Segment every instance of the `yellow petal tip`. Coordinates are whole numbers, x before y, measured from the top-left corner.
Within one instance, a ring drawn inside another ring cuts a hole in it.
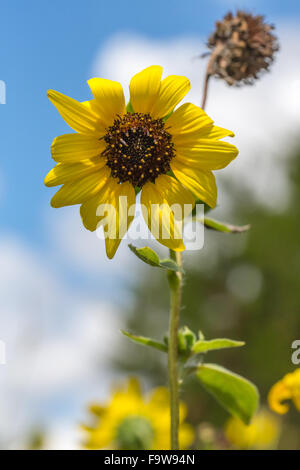
[[[47,91],[47,96],[51,101],[51,98],[54,98],[56,92],[54,90],[50,89],[48,90]]]
[[[44,179],[44,182],[45,186],[50,187],[49,180],[50,182],[49,174],[49,172]]]

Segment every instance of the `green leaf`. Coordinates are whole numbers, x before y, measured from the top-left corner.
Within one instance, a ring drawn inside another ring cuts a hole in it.
[[[203,340],[196,341],[193,347],[192,351],[195,353],[201,353],[206,352],[211,350],[215,350],[227,348],[240,347],[244,345],[245,343],[241,341],[237,341],[224,338],[219,338],[221,339]]]
[[[206,390],[213,395],[216,400],[229,412],[233,415],[239,417],[245,424],[249,424],[252,417],[258,407],[259,397],[257,389],[250,381],[222,367],[215,364],[202,364],[197,370],[196,375]]]
[[[211,229],[225,233],[241,233],[249,230],[250,229],[250,225],[238,226],[218,221],[219,220],[212,219],[204,216],[204,220],[199,219],[195,219],[198,221],[202,223],[203,223],[206,228]]]
[[[133,335],[121,329],[121,333],[129,338],[133,341],[140,344],[147,346],[149,346],[161,351],[166,352],[168,351],[168,346],[163,343],[157,341],[146,337]]]
[[[148,247],[138,248],[131,244],[127,245],[133,253],[140,259],[144,262],[152,266],[159,267],[160,267],[160,262],[159,257],[155,251]]]
[[[156,267],[167,269],[171,271],[179,272],[183,272],[182,268],[178,266],[176,262],[170,259],[166,259],[160,260],[158,255],[155,251],[148,247],[138,248],[131,244],[127,245],[133,253],[140,259],[147,264]]]
[[[177,265],[177,264],[174,260],[170,259],[162,259],[164,260],[160,260],[159,265],[162,269],[163,268],[173,271],[178,272],[183,272],[183,269]]]

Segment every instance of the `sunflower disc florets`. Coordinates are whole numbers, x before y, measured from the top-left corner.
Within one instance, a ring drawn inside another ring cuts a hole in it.
[[[174,156],[174,145],[170,134],[166,131],[164,123],[162,119],[152,119],[149,114],[135,113],[127,113],[121,117],[118,116],[104,137],[107,146],[103,154],[107,160],[107,165],[112,171],[112,177],[116,178],[122,183],[128,181],[134,186],[142,187],[147,181],[154,182],[159,174],[164,174],[170,171],[170,161]]]
[[[208,47],[213,49],[210,74],[223,79],[230,85],[251,84],[259,77],[259,73],[267,70],[274,59],[274,54],[279,48],[276,36],[272,33],[274,26],[266,23],[263,16],[255,16],[239,10],[234,17],[233,13],[229,13],[220,21],[216,22],[216,28],[213,34],[209,38],[208,43]]]

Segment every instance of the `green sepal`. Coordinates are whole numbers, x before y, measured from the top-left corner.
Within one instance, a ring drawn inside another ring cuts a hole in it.
[[[196,214],[196,210],[197,204],[201,204],[204,205],[204,213],[206,213],[212,210],[212,208],[207,204],[200,199],[198,198],[196,198],[195,203],[195,205],[192,212],[192,216],[195,216]]]
[[[163,122],[165,123],[173,113],[174,111],[174,109],[170,111],[167,115],[162,118]]]
[[[123,330],[120,330],[123,335],[126,336],[135,342],[141,344],[145,346],[148,346],[161,351],[165,352],[169,351],[167,345],[161,342],[159,342],[150,338],[134,335],[127,332]]]
[[[250,423],[252,417],[257,409],[259,401],[259,396],[257,388],[249,381],[241,376],[215,364],[203,364],[198,367],[196,374],[197,377],[205,389],[231,414],[238,417],[247,425]]]
[[[148,247],[138,248],[131,244],[127,245],[133,253],[140,259],[147,264],[152,266],[161,268],[176,272],[183,272],[182,268],[178,266],[174,260],[170,259],[160,259],[157,253],[152,249]]]
[[[126,107],[126,111],[132,114],[134,113],[134,112],[131,102],[129,101]]]
[[[219,339],[206,340],[202,340],[202,339],[195,342],[192,349],[192,352],[196,354],[201,353],[206,353],[207,351],[223,349],[228,348],[240,347],[245,345],[245,342],[241,341],[237,341],[225,338],[217,338]]]

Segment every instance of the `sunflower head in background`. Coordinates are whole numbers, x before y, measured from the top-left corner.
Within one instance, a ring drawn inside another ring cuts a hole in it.
[[[276,448],[280,433],[280,424],[278,418],[266,410],[260,410],[253,418],[249,425],[244,424],[238,417],[231,417],[227,422],[225,428],[225,435],[230,445],[238,449],[245,450],[249,449],[254,450],[263,450]]]
[[[210,74],[223,79],[230,85],[251,84],[258,78],[260,73],[267,70],[273,61],[275,52],[279,49],[277,38],[273,33],[274,26],[266,23],[263,16],[259,15],[256,16],[243,11],[238,11],[234,16],[231,12],[226,14],[223,20],[216,22],[215,30],[208,39],[208,46],[212,51],[213,60],[211,64]]]
[[[164,387],[153,389],[148,396],[143,396],[139,383],[136,379],[132,378],[124,386],[114,389],[109,402],[103,405],[92,404],[89,408],[93,421],[91,426],[82,426],[86,436],[84,447],[90,449],[135,450],[170,450],[170,421],[169,398],[168,390]],[[188,449],[194,440],[194,432],[190,425],[184,422],[186,411],[185,405],[180,402],[180,418],[179,437],[180,449]]]
[[[286,414],[289,410],[289,406],[285,401],[291,400],[294,404],[297,410],[300,412],[300,367],[293,372],[286,374],[283,378],[273,385],[269,392],[268,397],[269,405],[271,409],[275,412],[279,414]]]
[[[112,258],[134,217],[136,194],[141,191],[142,213],[150,229],[159,242],[176,251],[184,251],[184,247],[178,221],[171,209],[175,204],[182,208],[182,212],[187,217],[186,206],[191,212],[197,198],[213,208],[217,200],[217,187],[212,170],[219,170],[228,165],[238,154],[236,147],[219,139],[234,135],[231,131],[216,126],[204,111],[188,102],[175,109],[190,89],[190,81],[182,76],[169,76],[161,80],[162,66],[152,66],[135,75],[130,81],[130,101],[126,106],[123,90],[119,82],[95,77],[88,81],[94,98],[90,101],[79,102],[56,91],[48,91],[48,96],[63,118],[76,133],[62,135],[54,139],[51,149],[56,166],[45,177],[46,186],[62,185],[50,202],[54,208],[79,204],[83,224],[89,231],[95,231],[99,226],[104,225],[107,257]],[[99,206],[107,206],[107,211],[98,211]]]

